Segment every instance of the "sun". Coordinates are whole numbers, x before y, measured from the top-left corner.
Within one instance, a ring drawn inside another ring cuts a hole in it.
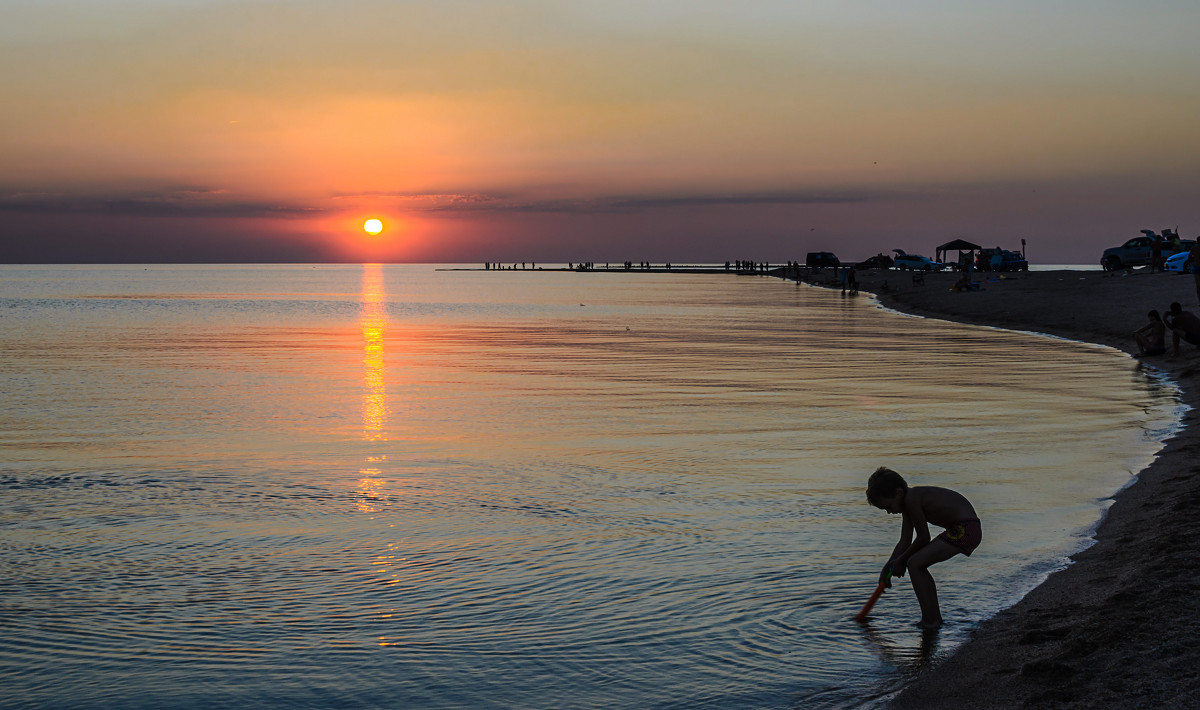
[[[383,224],[381,220],[372,218],[366,221],[363,226],[364,231],[373,235],[379,234],[383,229]]]

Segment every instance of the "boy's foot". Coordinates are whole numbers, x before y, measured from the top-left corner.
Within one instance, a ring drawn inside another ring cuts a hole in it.
[[[928,630],[940,628],[943,624],[942,618],[935,621],[927,621],[923,619],[916,623],[917,627],[924,630]]]

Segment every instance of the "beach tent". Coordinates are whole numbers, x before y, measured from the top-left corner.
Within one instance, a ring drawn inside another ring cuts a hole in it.
[[[945,254],[952,251],[959,251],[959,258],[949,263],[956,264],[960,263],[963,252],[969,253],[970,263],[974,264],[976,257],[975,252],[983,248],[981,246],[968,242],[962,239],[955,239],[936,248],[935,253],[935,260],[939,262],[946,263]]]

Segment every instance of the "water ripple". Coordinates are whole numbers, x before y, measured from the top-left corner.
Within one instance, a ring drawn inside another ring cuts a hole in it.
[[[0,283],[0,412],[0,672],[4,707],[500,707],[818,708],[867,706],[963,639],[971,627],[1080,545],[1105,498],[1145,462],[1178,416],[1171,388],[1110,351],[1046,339],[896,317],[860,301],[772,280],[618,274],[603,283],[550,272],[521,282],[494,273],[436,277],[414,267],[32,268]],[[986,513],[986,547],[937,571],[951,625],[932,641],[909,629],[916,603],[903,582],[883,596],[867,625],[851,623],[897,534],[897,523],[864,503],[865,474],[883,462],[916,479],[961,489]]]

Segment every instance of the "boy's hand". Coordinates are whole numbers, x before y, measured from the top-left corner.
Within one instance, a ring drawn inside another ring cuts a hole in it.
[[[894,562],[891,566],[893,576],[898,577],[904,577],[906,572],[906,564],[902,562]]]
[[[894,574],[892,570],[892,563],[885,564],[880,574],[878,585],[884,585],[886,589],[891,587],[890,577]]]

